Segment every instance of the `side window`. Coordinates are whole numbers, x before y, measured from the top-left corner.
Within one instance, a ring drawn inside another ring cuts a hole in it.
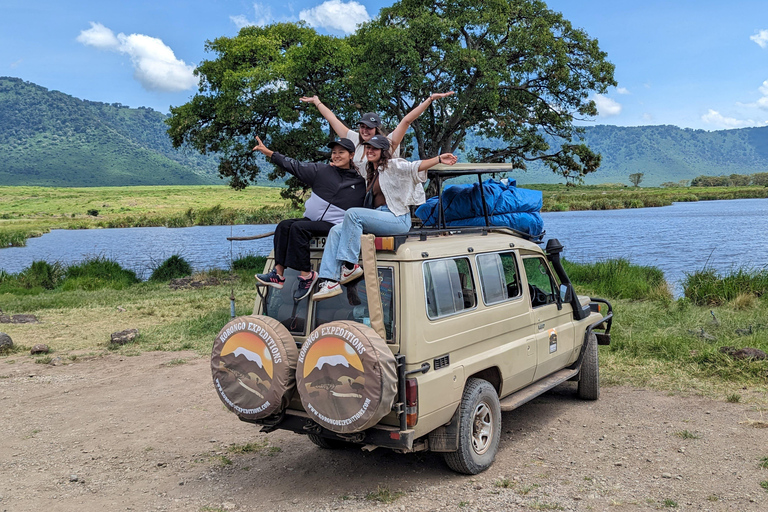
[[[325,323],[337,320],[352,320],[370,326],[370,319],[365,281],[363,277],[342,286],[342,294],[322,301],[316,302],[314,306],[314,328]],[[383,318],[387,341],[393,341],[394,304],[393,295],[393,269],[389,267],[378,267],[378,273],[383,313]]]
[[[477,263],[483,299],[486,304],[493,304],[521,295],[517,266],[514,253],[495,253],[493,254],[484,254],[477,256]]]
[[[450,315],[475,307],[476,303],[476,294],[468,258],[458,258],[425,262],[423,266],[424,272],[425,287],[428,315],[432,319]]]
[[[556,295],[555,282],[551,274],[548,266],[544,258],[534,257],[523,259],[523,264],[528,282],[531,299],[533,308],[556,302]]]

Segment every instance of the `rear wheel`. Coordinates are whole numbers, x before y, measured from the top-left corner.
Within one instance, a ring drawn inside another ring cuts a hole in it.
[[[340,449],[344,447],[350,445],[346,442],[341,440],[328,438],[315,434],[308,434],[308,437],[311,442],[317,446],[324,449]]]
[[[599,365],[597,340],[594,333],[591,332],[586,342],[588,344],[582,362],[577,392],[579,397],[586,400],[597,400],[600,394],[599,379]]]
[[[499,446],[501,427],[501,412],[498,396],[493,386],[485,380],[472,378],[467,381],[460,407],[458,451],[445,454],[446,463],[454,471],[466,474],[477,474],[487,469],[493,462]]]

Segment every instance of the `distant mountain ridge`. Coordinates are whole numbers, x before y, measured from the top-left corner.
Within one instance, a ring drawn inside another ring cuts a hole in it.
[[[80,186],[175,185],[220,184],[215,158],[174,149],[166,132],[165,115],[146,107],[132,108],[115,103],[111,104],[83,100],[15,78],[0,76],[0,185]]]
[[[132,108],[115,103],[111,104],[83,100],[12,77],[0,77],[0,185],[83,186],[183,185],[226,183],[218,177],[217,162],[214,156],[174,149],[166,132],[165,115],[146,107]],[[751,174],[768,171],[768,127],[734,129],[709,132],[668,126],[622,127],[607,125],[585,127],[585,142],[594,150],[602,154],[602,164],[599,170],[586,178],[586,184],[615,183],[629,184],[628,175],[639,172],[645,173],[641,186],[657,186],[662,183],[689,180],[701,175]],[[527,171],[515,171],[510,175],[522,184],[564,182],[563,178],[538,163],[530,163]],[[476,135],[470,133],[465,140],[466,152],[470,153],[480,143],[489,144]],[[258,185],[271,185],[264,177]],[[497,140],[489,145],[501,145]]]
[[[658,186],[663,183],[689,180],[702,175],[714,176],[736,174],[751,174],[768,171],[768,127],[745,128],[714,131],[696,130],[667,125],[625,127],[599,125],[585,128],[584,141],[593,150],[603,155],[600,168],[585,179],[586,184],[617,183],[629,184],[628,177],[631,173],[644,172],[642,186]],[[519,183],[560,183],[565,180],[540,163],[530,163],[527,171],[514,171],[510,177],[517,179]],[[466,145],[470,151],[481,141],[475,136],[468,136]]]

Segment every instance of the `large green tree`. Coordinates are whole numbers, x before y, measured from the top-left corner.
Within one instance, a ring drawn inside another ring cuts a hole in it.
[[[432,92],[455,90],[456,95],[434,103],[412,126],[419,158],[460,149],[469,130],[494,143],[479,147],[468,157],[480,161],[509,162],[523,170],[528,162],[540,160],[567,179],[578,179],[597,169],[601,158],[580,141],[580,130],[573,122],[598,114],[592,96],[615,84],[612,65],[593,39],[538,0],[400,0],[346,39],[322,36],[302,24],[279,24],[262,28],[246,27],[235,38],[219,38],[206,46],[217,57],[199,65],[200,91],[190,102],[172,110],[169,132],[175,146],[189,145],[202,152],[216,151],[222,155],[220,171],[237,188],[258,177],[258,162],[249,150],[255,135],[265,135],[268,147],[301,159],[322,159],[326,154],[323,145],[331,135],[316,109],[299,104],[298,96],[316,94],[341,118],[352,124],[362,111],[376,110],[392,125]]]

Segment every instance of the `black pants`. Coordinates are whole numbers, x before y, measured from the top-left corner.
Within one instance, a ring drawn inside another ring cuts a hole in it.
[[[311,270],[309,244],[311,238],[317,236],[327,236],[333,224],[325,221],[312,221],[306,218],[300,219],[289,219],[281,221],[276,227],[274,237],[275,264],[299,271],[307,272]]]

